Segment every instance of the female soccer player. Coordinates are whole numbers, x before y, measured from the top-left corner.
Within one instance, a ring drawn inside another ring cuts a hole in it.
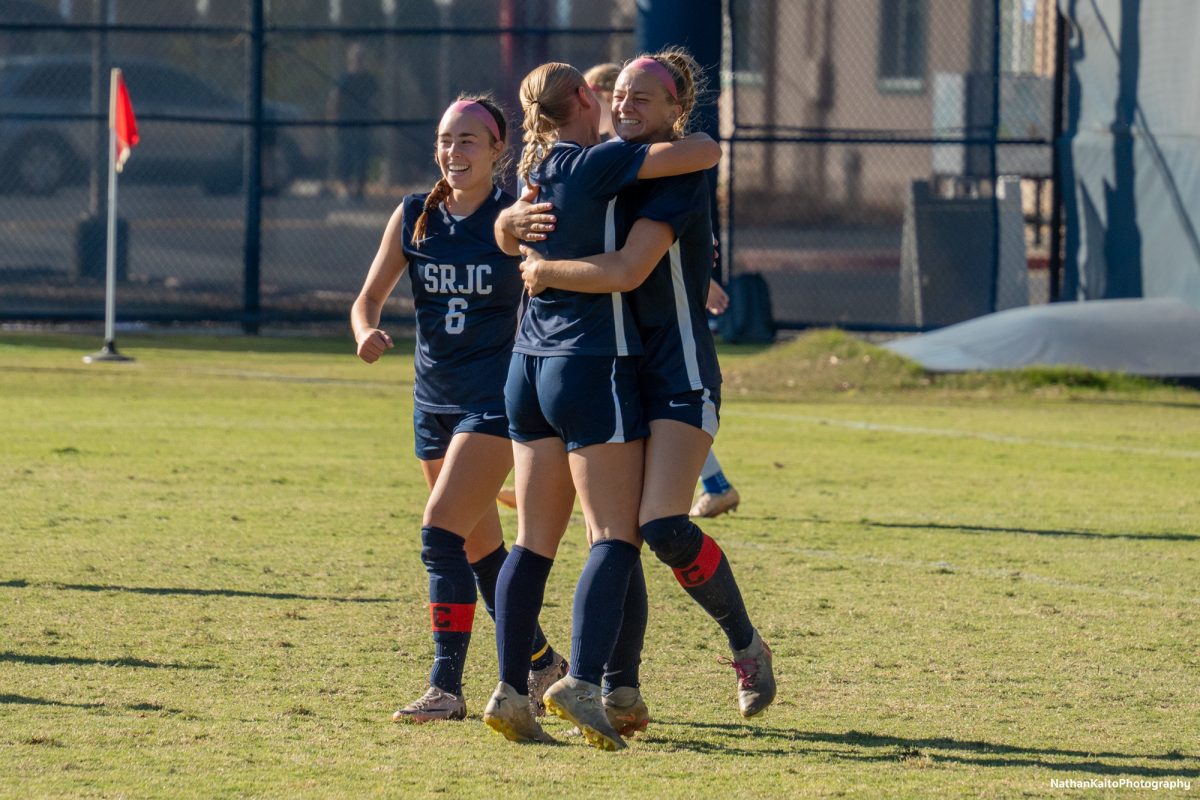
[[[393,214],[350,317],[360,359],[372,364],[394,345],[390,335],[379,327],[383,304],[409,265],[417,322],[414,394],[415,451],[431,493],[421,522],[422,558],[429,575],[430,611],[435,653],[427,693],[394,713],[393,719],[422,722],[465,718],[462,676],[477,598],[476,584],[488,611],[494,617],[496,581],[507,554],[493,498],[512,465],[503,394],[522,288],[515,259],[497,250],[492,231],[497,214],[514,200],[493,184],[504,165],[506,124],[503,114],[488,97],[468,97],[453,103],[444,113],[437,132],[436,159],[443,176],[428,194],[406,196]],[[522,678],[536,705],[547,687],[567,672],[563,658],[551,649],[536,624],[523,662],[528,674]]]
[[[710,450],[718,425],[720,373],[705,313],[711,268],[712,238],[707,189],[703,176],[692,174],[643,183],[621,194],[620,217],[629,234],[623,248],[584,259],[556,261],[530,247],[524,247],[523,277],[534,301],[544,291],[610,292],[627,290],[645,352],[639,366],[639,384],[650,431],[646,446],[639,518],[640,533],[653,552],[673,570],[681,586],[721,625],[734,656],[730,662],[737,674],[739,711],[748,718],[762,711],[775,699],[771,652],[750,621],[733,573],[721,548],[687,517],[694,487]],[[620,74],[613,95],[618,137],[633,143],[671,140],[683,134],[695,100],[697,65],[685,51],[674,49],[632,60]]]
[[[584,74],[584,78],[589,87],[601,103],[601,117],[599,129],[600,141],[606,141],[614,136],[615,128],[611,112],[612,104],[612,94],[616,79],[620,71],[620,66],[614,63],[601,63],[589,68]]]
[[[517,542],[502,568],[497,594],[497,629],[500,682],[484,713],[484,722],[513,741],[547,741],[521,693],[519,652],[528,650],[548,575],[577,493],[593,543],[574,597],[571,673],[546,691],[546,708],[574,722],[590,743],[607,750],[625,747],[622,739],[606,718],[598,685],[621,624],[620,609],[641,556],[637,519],[645,429],[637,394],[636,357],[642,348],[623,295],[549,290],[530,300],[520,326],[504,393],[513,442],[518,515]],[[548,258],[568,258],[615,247],[614,207],[617,192],[639,180],[705,169],[719,161],[719,146],[704,134],[668,144],[632,144],[616,140],[599,144],[600,104],[576,68],[552,62],[533,70],[521,83],[520,94],[524,114],[525,148],[519,173],[560,210],[554,235],[540,245]],[[508,253],[518,253],[518,241],[498,224],[497,240]]]

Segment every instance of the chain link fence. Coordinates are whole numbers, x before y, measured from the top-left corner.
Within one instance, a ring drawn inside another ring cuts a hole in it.
[[[122,67],[142,135],[120,179],[117,318],[153,321],[236,321],[251,329],[275,321],[345,320],[392,211],[404,193],[427,190],[438,177],[433,158],[434,131],[441,111],[460,92],[491,91],[508,111],[511,130],[520,130],[516,88],[525,72],[548,59],[583,65],[624,59],[633,51],[634,0],[601,3],[513,0],[0,0],[0,270],[0,319],[95,320],[103,317],[108,78],[110,66]],[[412,314],[402,283],[385,314],[402,318]],[[248,168],[254,151],[261,153],[261,182]]]
[[[784,327],[819,325],[898,330],[937,327],[1006,307],[1048,301],[1051,253],[1058,240],[1051,223],[1056,84],[1060,53],[1054,0],[728,0],[722,106],[723,136],[728,142],[723,200],[730,274],[761,273],[770,288],[774,318]]]

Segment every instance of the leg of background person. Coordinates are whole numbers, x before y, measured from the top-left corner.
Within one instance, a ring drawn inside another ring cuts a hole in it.
[[[704,491],[713,494],[721,494],[728,490],[731,486],[723,472],[723,470],[711,447],[700,472],[700,477]]]
[[[740,497],[736,488],[729,483],[711,447],[700,473],[702,489],[688,513],[694,517],[715,517],[727,512],[736,510],[740,503]]]
[[[551,437],[527,442],[512,442],[518,503],[518,532],[515,545],[508,555],[499,573],[496,592],[496,630],[500,680],[508,684],[519,694],[525,695],[530,652],[543,600],[545,586],[559,544],[568,524],[574,501],[574,495],[564,442]],[[494,498],[497,486],[491,486],[489,502]]]
[[[740,591],[726,557],[718,544],[687,518],[687,512],[696,479],[711,447],[712,438],[703,430],[675,420],[659,419],[651,422],[651,435],[647,441],[646,470],[639,521],[644,540],[658,558],[672,568],[681,586],[724,630],[732,650],[742,650],[750,645],[754,634]]]
[[[494,622],[496,618],[495,608],[498,578],[509,551],[502,541],[491,551],[478,558],[474,557],[469,546],[468,555],[479,593],[488,614]],[[552,663],[556,652],[549,643],[539,624],[535,629],[530,656],[530,669],[535,671],[543,669]],[[501,527],[498,514],[493,506],[484,516],[473,535],[479,534],[481,528],[493,529],[499,532]],[[493,537],[484,534],[479,541],[495,541]]]

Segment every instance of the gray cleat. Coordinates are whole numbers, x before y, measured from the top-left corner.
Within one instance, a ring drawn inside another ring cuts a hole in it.
[[[771,650],[755,629],[752,641],[745,649],[734,651],[732,659],[722,659],[722,663],[730,664],[737,674],[739,710],[742,716],[749,718],[761,713],[772,703],[776,695],[776,683],[773,671]]]
[[[569,666],[566,660],[556,652],[550,665],[540,670],[529,670],[527,683],[530,705],[536,717],[544,716],[546,712],[545,706],[542,699],[549,687],[567,674]]]
[[[534,717],[528,697],[519,694],[511,685],[501,681],[489,700],[483,715],[483,721],[489,727],[514,742],[528,742],[551,743],[555,741],[541,727]]]
[[[557,682],[545,693],[544,700],[547,710],[567,720],[577,726],[587,741],[599,749],[613,751],[623,749],[627,746],[618,732],[610,723],[601,700],[601,688],[597,685],[568,675]]]
[[[396,711],[392,716],[392,722],[405,721],[419,723],[447,720],[463,720],[466,715],[465,701],[463,697],[442,690],[430,685],[425,694],[408,705]]]
[[[623,736],[631,736],[646,729],[650,721],[647,705],[638,689],[631,687],[619,687],[603,697],[602,701],[609,723]]]

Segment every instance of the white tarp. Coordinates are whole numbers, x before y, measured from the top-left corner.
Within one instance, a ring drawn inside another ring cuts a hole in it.
[[[928,333],[887,343],[885,347],[936,372],[1014,369],[1033,365],[1082,367],[1099,371],[1114,371],[1153,377],[1200,377],[1200,310],[1175,298],[1156,298],[1060,303],[1007,310],[991,314]]]

